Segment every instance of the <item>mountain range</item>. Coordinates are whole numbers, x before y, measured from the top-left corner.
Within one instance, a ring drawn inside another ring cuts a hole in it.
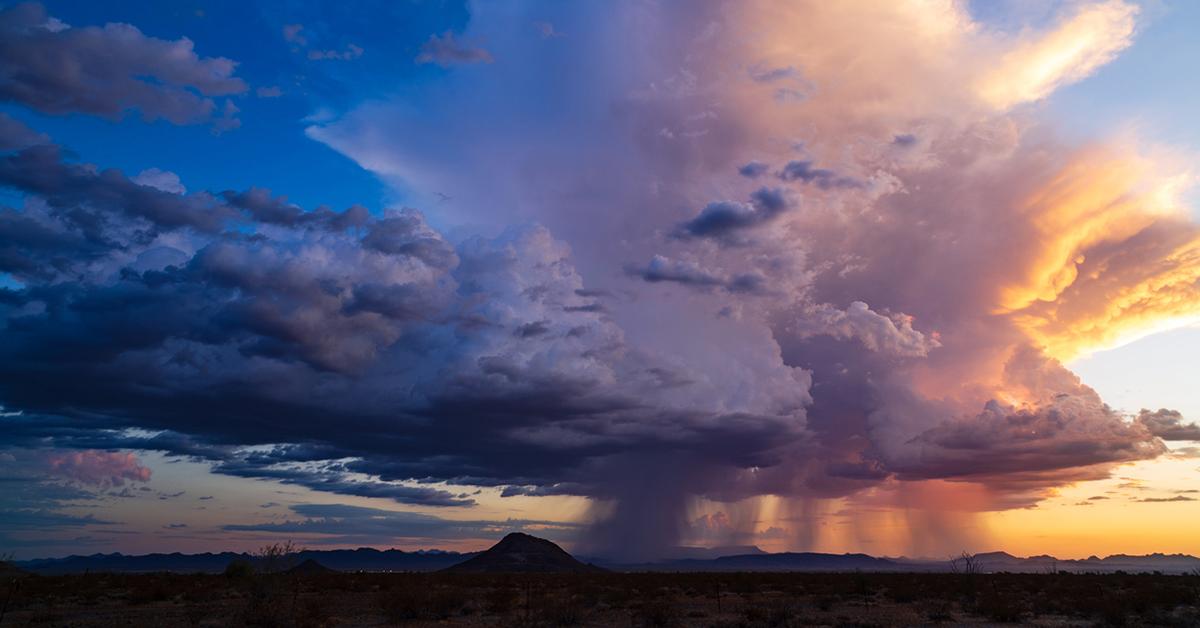
[[[709,560],[671,560],[640,564],[606,566],[618,571],[793,571],[810,572],[863,571],[886,572],[946,572],[968,570],[967,562],[961,560],[899,557],[885,558],[853,553],[843,554],[785,552],[724,556]],[[1183,554],[1113,555],[1103,558],[1092,556],[1086,559],[1060,559],[1047,555],[1019,557],[1001,551],[971,554],[969,569],[979,573],[1009,572],[1016,573],[1084,572],[1088,573],[1139,572],[1158,572],[1170,574],[1200,573],[1200,558]]]
[[[650,563],[620,564],[593,558],[577,560],[547,540],[549,547],[534,543],[541,540],[524,534],[510,540],[510,535],[486,552],[463,553],[437,550],[411,552],[365,548],[350,550],[305,550],[296,557],[298,564],[310,560],[335,571],[410,572],[435,571],[461,565],[456,571],[529,571],[518,566],[542,565],[545,571],[591,571],[597,565],[613,571],[657,571],[668,572],[763,571],[830,572],[843,571],[916,572],[952,572],[950,560],[911,558],[884,558],[861,554],[839,554],[804,552],[767,553],[755,548],[735,548],[743,553],[707,558],[678,558]],[[1023,573],[1070,572],[1108,573],[1115,572],[1158,572],[1175,574],[1200,572],[1200,558],[1182,554],[1114,555],[1103,558],[1093,556],[1086,559],[1060,559],[1050,556],[1017,557],[1005,552],[988,552],[972,555],[974,570],[981,572],[1019,572]],[[119,553],[17,561],[12,564],[22,570],[45,575],[90,572],[155,572],[160,571],[218,573],[235,560],[254,561],[254,556],[244,553],[224,553],[123,555]],[[691,547],[696,551],[689,554],[702,556],[707,552]]]
[[[153,572],[220,573],[233,561],[255,562],[254,556],[247,553],[222,552],[218,553],[186,554],[176,553],[165,554],[129,555],[117,553],[30,560],[13,562],[17,567],[26,571],[46,575],[92,572],[113,572],[130,573]],[[304,550],[295,557],[295,562],[302,564],[310,560],[335,571],[436,571],[462,562],[478,554],[435,550],[411,552],[392,549],[359,548],[352,550]]]

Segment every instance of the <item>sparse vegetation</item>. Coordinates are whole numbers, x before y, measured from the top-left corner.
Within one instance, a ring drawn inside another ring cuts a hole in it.
[[[259,626],[438,625],[563,626],[722,626],[752,628],[828,625],[832,626],[957,625],[1009,623],[1082,626],[1143,625],[1194,626],[1200,623],[1200,576],[1140,574],[973,574],[974,595],[962,588],[963,574],[813,573],[635,573],[555,574],[349,573],[247,573],[239,566],[235,575],[105,574],[24,577],[10,604],[3,626],[52,625]]]
[[[299,562],[298,556],[305,549],[288,540],[280,543],[274,543],[263,546],[255,553],[255,567],[258,572],[264,574],[275,574],[284,572],[296,566]]]
[[[228,564],[223,573],[227,578],[240,580],[250,578],[254,573],[253,567],[248,561],[242,560],[234,560]]]
[[[951,572],[956,574],[971,575],[975,574],[979,572],[979,565],[976,556],[964,550],[959,556],[949,558],[949,564]]]

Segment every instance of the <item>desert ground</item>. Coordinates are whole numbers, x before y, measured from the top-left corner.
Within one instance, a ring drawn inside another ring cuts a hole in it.
[[[1038,574],[726,573],[722,574],[620,573],[533,575],[357,573],[263,574],[233,570],[221,575],[141,574],[93,574],[62,576],[25,576],[7,581],[0,595],[7,607],[0,626],[460,626],[702,626],[706,627],[1031,625],[1036,626],[1200,626],[1200,575],[1110,574]]]

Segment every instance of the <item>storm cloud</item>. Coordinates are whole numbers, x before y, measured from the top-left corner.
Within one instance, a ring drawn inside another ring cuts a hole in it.
[[[814,167],[813,162],[808,160],[793,160],[784,165],[777,175],[782,181],[797,181],[812,184],[822,189],[862,187],[862,183],[850,177],[842,176],[832,170]]]
[[[64,161],[55,146],[38,146],[3,157],[0,180],[37,201],[3,213],[8,233],[44,234],[37,238],[7,238],[3,267],[21,286],[4,289],[5,336],[3,400],[22,412],[5,438],[13,445],[150,449],[212,462],[215,473],[280,481],[318,490],[426,506],[470,506],[475,502],[437,484],[556,487],[559,492],[603,496],[613,492],[598,470],[612,457],[700,447],[719,434],[736,449],[709,448],[714,463],[736,466],[774,457],[774,450],[803,438],[804,374],[781,366],[778,382],[761,382],[765,394],[715,410],[660,382],[692,382],[685,366],[663,364],[629,346],[573,270],[567,248],[539,226],[515,228],[496,238],[472,237],[452,246],[411,208],[369,216],[359,210],[301,209],[261,189],[217,194],[162,190],[113,170],[97,171]],[[253,445],[279,445],[268,452],[241,449]],[[130,427],[150,432],[130,437]]]
[[[794,203],[785,190],[764,187],[752,193],[750,203],[727,201],[714,202],[706,205],[696,217],[679,226],[676,235],[681,238],[695,237],[719,239],[732,242],[738,232],[770,222],[776,218],[783,212],[793,207]]]
[[[135,26],[120,23],[74,28],[51,18],[39,3],[21,3],[0,11],[0,99],[16,102],[48,114],[84,113],[119,119],[127,110],[137,110],[145,120],[165,119],[178,125],[210,122],[223,110],[226,119],[216,123],[229,127],[232,102],[226,101],[222,110],[212,98],[244,93],[248,88],[245,82],[233,75],[236,64],[227,58],[202,58],[193,51],[193,43],[187,38],[170,41],[145,36]]]
[[[567,33],[628,33],[632,43],[615,48],[600,35],[561,52],[565,68],[620,68],[620,72],[564,72],[551,95],[511,87],[543,85],[544,47],[576,38],[503,37],[528,30],[532,9],[480,6],[465,30],[431,36],[415,61],[445,66],[435,89],[372,102],[307,128],[307,135],[353,158],[426,208],[302,207],[265,188],[194,191],[162,170],[135,176],[75,161],[61,148],[8,123],[0,183],[23,201],[0,212],[0,323],[0,400],[9,411],[0,440],[11,448],[156,451],[209,464],[215,472],[455,513],[472,508],[481,488],[511,499],[569,495],[589,498],[579,547],[618,558],[651,559],[689,536],[761,539],[753,509],[717,524],[692,510],[700,503],[742,504],[770,494],[801,510],[818,501],[936,487],[922,507],[933,512],[1029,507],[1068,483],[1106,478],[1116,466],[1166,454],[1165,440],[1192,440],[1197,426],[1169,409],[1124,416],[1064,366],[1074,357],[1194,315],[1200,303],[1199,229],[1170,195],[1176,172],[1120,142],[1079,147],[1027,122],[1017,107],[1087,75],[1127,44],[1135,9],[1116,0],[1063,15],[1060,23],[1016,37],[984,35],[959,4],[925,18],[886,3],[871,12],[824,3],[749,5],[732,12],[707,3],[597,12],[592,6],[554,20]],[[4,12],[3,63],[42,58],[78,64],[86,46],[120,37],[119,68],[80,66],[130,88],[127,96],[88,86],[9,82],[5,98],[49,114],[76,111],[113,117],[128,109],[183,124],[212,117],[212,97],[245,91],[228,60],[197,57],[186,40],[162,43],[124,26],[54,30],[39,8],[24,5]],[[349,506],[296,505],[287,522],[230,524],[227,531],[312,534],[335,542],[402,537],[466,538],[551,525],[544,521],[489,522]],[[1021,58],[1038,68],[1043,55],[1062,61],[1049,76],[995,70],[994,58]],[[183,67],[146,66],[140,53],[168,47]],[[804,98],[778,98],[778,84],[792,78],[803,67]],[[797,545],[810,544],[816,529],[807,515],[788,527]],[[482,73],[451,66],[493,62],[492,52],[463,43],[487,41],[499,60]],[[963,506],[954,491],[978,496]]]
[[[1182,414],[1177,411],[1165,409],[1153,411],[1142,409],[1135,420],[1151,433],[1160,438],[1167,441],[1200,441],[1200,424],[1193,422],[1186,422]]]

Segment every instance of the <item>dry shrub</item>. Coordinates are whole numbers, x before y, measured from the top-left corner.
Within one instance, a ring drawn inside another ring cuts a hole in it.
[[[137,581],[134,587],[130,590],[128,599],[131,604],[145,604],[165,601],[173,597],[172,593],[164,582],[156,577],[152,580],[146,581]]]
[[[488,590],[485,597],[484,606],[484,610],[490,614],[503,616],[509,614],[515,607],[517,603],[517,592],[513,589],[506,586],[497,586]]]
[[[677,617],[676,610],[670,599],[662,595],[651,594],[643,597],[635,609],[634,622],[638,625],[649,627],[662,627],[673,626]]]
[[[993,589],[980,595],[976,603],[976,612],[981,615],[993,621],[1001,623],[1014,623],[1019,621],[1024,613],[1024,606],[1014,593]]]
[[[380,591],[377,595],[377,603],[388,621],[394,624],[420,619],[443,620],[457,614],[465,608],[466,601],[461,590],[446,586],[430,587],[403,586],[392,589]]]

